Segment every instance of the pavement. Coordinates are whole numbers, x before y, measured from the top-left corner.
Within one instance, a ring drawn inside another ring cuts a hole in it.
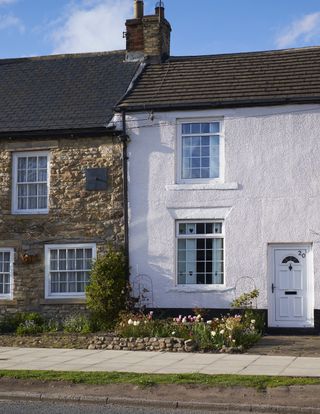
[[[320,335],[310,335],[312,336],[305,335],[301,336],[301,335],[294,336],[294,335],[265,335],[246,352],[249,354],[254,354],[276,356],[293,356],[316,357],[320,357]]]
[[[134,351],[65,349],[0,347],[0,370],[42,370],[65,371],[108,371],[158,374],[194,373],[211,374],[265,375],[282,376],[320,377],[320,357],[273,356],[253,354],[212,354],[190,353],[169,353]]]

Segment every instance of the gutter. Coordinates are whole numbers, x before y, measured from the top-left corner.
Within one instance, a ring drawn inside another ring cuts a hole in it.
[[[117,133],[113,127],[107,127],[102,127],[87,128],[71,129],[47,130],[41,130],[19,131],[0,131],[0,138],[28,138],[43,137],[41,138],[64,137],[75,138],[79,137],[102,136],[109,134],[113,136],[117,136]]]
[[[320,96],[314,96],[316,97],[282,98],[260,99],[247,99],[231,100],[207,102],[196,102],[152,104],[153,103],[144,104],[130,105],[122,104],[115,109],[119,111],[135,112],[155,110],[160,111],[188,110],[197,109],[211,109],[244,107],[269,106],[296,104],[320,104]]]

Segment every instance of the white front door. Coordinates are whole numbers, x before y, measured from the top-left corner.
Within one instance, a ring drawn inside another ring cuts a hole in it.
[[[273,260],[272,269],[272,274],[270,290],[270,302],[272,309],[270,309],[269,326],[280,327],[308,327],[313,326],[313,308],[311,274],[309,262],[309,256],[310,250],[309,246],[302,246],[291,248],[289,246],[283,247],[273,247],[271,255]]]

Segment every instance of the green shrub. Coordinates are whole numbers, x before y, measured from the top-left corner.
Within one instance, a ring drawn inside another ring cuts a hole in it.
[[[17,328],[22,321],[21,317],[22,313],[17,313],[13,315],[7,315],[3,316],[0,322],[0,332],[1,334],[10,333],[15,333]]]
[[[91,312],[93,320],[98,321],[101,329],[108,329],[114,326],[121,311],[125,309],[127,293],[127,285],[126,262],[123,252],[115,250],[110,246],[105,256],[96,260],[90,274],[90,282],[86,289],[87,303],[87,307]]]
[[[62,330],[62,324],[59,320],[55,319],[50,319],[46,320],[43,327],[43,331],[46,332],[57,332]]]
[[[192,326],[192,337],[197,344],[198,348],[202,350],[211,350],[214,348],[213,343],[211,332],[211,329],[209,329],[208,325],[202,322],[198,322],[200,323],[194,323]]]
[[[20,319],[20,322],[16,329],[16,333],[19,335],[28,335],[37,334],[43,332],[44,326],[44,322],[43,317],[39,314],[35,312],[29,312],[31,313],[27,313],[17,314],[17,319]]]
[[[232,301],[231,303],[231,307],[234,308],[240,309],[245,308],[252,308],[253,302],[259,295],[259,289],[255,289],[250,292],[244,293],[237,298]]]
[[[254,309],[245,309],[242,316],[242,320],[245,325],[249,326],[252,320],[253,322],[254,320],[255,330],[260,333],[263,333],[265,328],[265,319],[264,314]]]
[[[67,317],[63,322],[63,328],[64,332],[71,333],[79,333],[86,334],[91,332],[91,327],[89,318],[87,316],[80,314],[75,314]]]

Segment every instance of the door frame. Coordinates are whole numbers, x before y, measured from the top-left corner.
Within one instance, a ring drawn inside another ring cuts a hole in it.
[[[312,243],[283,243],[279,244],[273,243],[268,245],[268,281],[267,286],[268,292],[267,291],[268,302],[268,327],[291,328],[307,328],[314,327],[314,282],[313,259]],[[307,310],[306,321],[300,323],[296,321],[289,322],[285,321],[276,321],[275,302],[275,296],[272,292],[272,283],[275,283],[275,250],[295,250],[299,249],[306,249],[306,263],[307,285],[306,299],[307,301]]]

